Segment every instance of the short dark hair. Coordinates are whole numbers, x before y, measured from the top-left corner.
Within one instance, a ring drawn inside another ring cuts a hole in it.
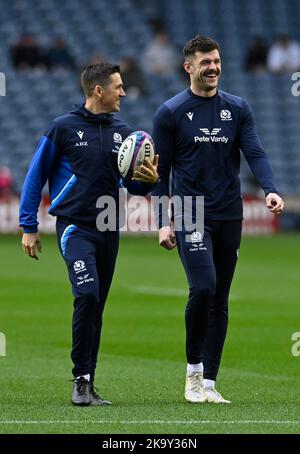
[[[185,58],[188,57],[193,56],[195,52],[199,51],[203,53],[210,52],[216,49],[220,52],[220,47],[218,43],[214,40],[206,36],[202,35],[197,35],[189,41],[188,41],[184,47],[183,52]]]
[[[109,78],[112,74],[116,73],[120,73],[120,69],[119,65],[101,62],[96,64],[89,65],[85,67],[81,75],[81,82],[82,88],[86,97],[91,96],[96,85],[100,85],[104,87],[109,84]]]

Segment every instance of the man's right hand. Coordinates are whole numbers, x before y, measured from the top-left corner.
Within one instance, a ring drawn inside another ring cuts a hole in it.
[[[175,246],[176,248],[176,240],[174,232],[171,226],[163,226],[159,231],[159,245],[167,249],[168,250],[172,250]]]
[[[40,237],[38,232],[34,233],[24,233],[22,237],[22,245],[24,253],[30,257],[35,259],[38,260],[38,258],[36,254],[38,249],[39,253],[40,252],[42,251],[41,246]]]

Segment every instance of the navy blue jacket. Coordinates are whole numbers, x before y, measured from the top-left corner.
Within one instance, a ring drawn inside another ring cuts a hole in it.
[[[38,232],[37,214],[41,198],[41,192],[47,180],[49,181],[49,190],[51,205],[49,210],[50,214],[68,219],[71,223],[95,226],[97,216],[100,210],[96,206],[96,202],[99,197],[104,195],[113,197],[116,201],[118,206],[119,185],[127,187],[132,194],[146,195],[151,188],[150,184],[121,180],[117,164],[117,156],[119,147],[124,139],[132,132],[131,128],[121,120],[116,118],[111,114],[94,114],[88,111],[83,105],[79,106],[75,105],[70,112],[55,119],[50,125],[45,134],[41,139],[33,158],[23,186],[20,205],[20,224],[26,233]]]
[[[271,192],[277,193],[272,170],[257,134],[251,110],[246,101],[239,97],[218,90],[215,96],[206,98],[195,95],[190,89],[186,89],[161,105],[155,115],[154,122],[153,137],[159,158],[158,172],[161,180],[154,188],[153,195],[169,195],[169,177],[172,168],[172,186],[171,195],[183,196],[204,196],[205,219],[218,220],[242,220],[242,202],[239,176],[241,149],[253,173],[264,190],[266,195]]]

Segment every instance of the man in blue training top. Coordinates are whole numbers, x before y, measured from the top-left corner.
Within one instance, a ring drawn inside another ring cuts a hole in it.
[[[41,245],[38,230],[37,214],[41,198],[42,189],[48,179],[51,202],[49,213],[57,217],[56,225],[59,248],[67,266],[74,297],[74,309],[72,327],[72,354],[74,382],[72,400],[73,405],[103,405],[112,403],[101,398],[94,388],[94,380],[101,333],[103,310],[112,279],[118,250],[119,234],[117,230],[99,231],[96,226],[96,219],[100,211],[96,204],[100,196],[111,196],[116,203],[116,213],[118,213],[120,175],[117,164],[117,155],[120,144],[132,131],[126,123],[110,114],[120,110],[120,99],[125,95],[119,66],[106,63],[87,66],[80,77],[86,100],[85,105],[75,105],[70,112],[57,118],[53,121],[40,141],[32,161],[22,190],[20,208],[20,225],[24,231],[22,242],[24,252],[29,256],[37,259],[37,250],[41,252]],[[133,177],[139,181],[124,180],[124,184],[132,194],[146,195],[158,179],[157,170],[157,155],[153,164],[148,160]]]
[[[185,393],[186,400],[197,403],[204,402],[229,403],[214,389],[227,330],[228,316],[228,297],[238,255],[242,226],[242,203],[239,178],[240,154],[241,148],[252,171],[265,193],[267,206],[271,212],[278,214],[282,212],[284,203],[276,188],[271,167],[256,132],[251,110],[245,100],[219,90],[218,83],[221,73],[220,49],[218,43],[208,37],[198,35],[184,46],[184,67],[190,78],[190,87],[161,105],[155,115],[153,136],[160,159],[158,170],[160,179],[152,194],[158,196],[169,196],[169,177],[172,170],[172,195],[183,201],[186,196],[193,197],[191,217],[195,221],[196,196],[204,196],[204,220],[203,231],[176,230],[163,211],[159,217],[159,242],[162,247],[170,250],[177,246],[189,282],[189,297],[185,312],[187,369]],[[176,212],[174,216],[175,220],[183,214]]]

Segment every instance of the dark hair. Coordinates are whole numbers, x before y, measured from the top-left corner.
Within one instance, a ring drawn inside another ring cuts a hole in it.
[[[183,52],[185,58],[194,55],[194,53],[198,51],[203,53],[210,52],[216,49],[220,52],[220,47],[218,43],[212,39],[206,36],[200,35],[198,35],[189,41],[188,41],[184,47]]]
[[[96,85],[100,85],[104,87],[109,84],[109,78],[112,74],[116,73],[120,73],[120,69],[119,65],[116,65],[108,63],[101,62],[96,64],[88,65],[83,71],[81,75],[81,82],[82,88],[86,97],[91,96]]]

